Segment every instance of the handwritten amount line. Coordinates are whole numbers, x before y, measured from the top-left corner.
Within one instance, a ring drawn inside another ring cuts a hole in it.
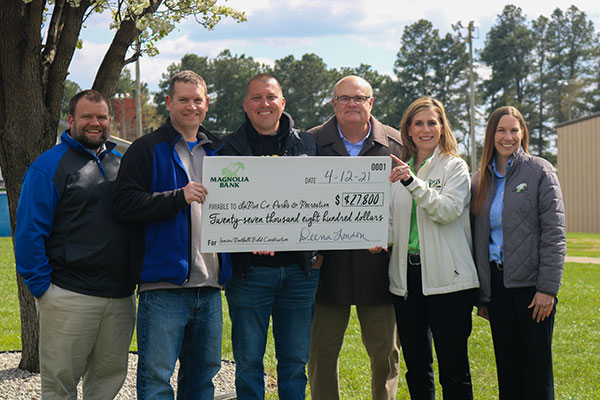
[[[249,224],[239,223],[239,225],[251,226],[264,225],[290,225],[288,226],[295,225],[305,225],[309,222],[300,222],[292,224],[290,223],[285,223],[275,222],[273,223],[253,223]],[[379,223],[382,221],[348,221],[347,224],[356,224],[375,223]],[[331,222],[313,222],[312,225],[318,225],[333,224],[344,223],[339,221],[333,221]],[[211,226],[223,226],[227,225],[228,226],[232,224],[211,224]]]

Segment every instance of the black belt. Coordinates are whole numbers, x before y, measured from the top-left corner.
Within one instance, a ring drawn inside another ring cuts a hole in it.
[[[502,271],[503,269],[503,264],[498,263],[495,261],[490,261],[490,265],[493,266],[495,266],[498,270]]]
[[[408,264],[412,266],[420,266],[421,264],[420,254],[418,253],[408,253]]]

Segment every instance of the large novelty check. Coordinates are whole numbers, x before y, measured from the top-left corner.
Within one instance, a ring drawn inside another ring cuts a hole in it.
[[[207,187],[208,195],[203,205],[202,213],[201,252],[225,252],[348,249],[365,249],[377,246],[387,247],[389,200],[391,158],[387,157],[305,157],[205,157],[203,163],[203,184]]]

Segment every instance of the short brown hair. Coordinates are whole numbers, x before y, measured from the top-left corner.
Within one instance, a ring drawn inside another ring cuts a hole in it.
[[[169,96],[172,97],[175,91],[175,84],[178,82],[193,83],[204,88],[205,92],[205,95],[207,95],[207,86],[205,80],[199,75],[193,71],[189,70],[185,70],[179,72],[172,77],[169,84]]]
[[[109,110],[109,115],[111,112],[111,105],[108,99],[99,92],[93,89],[88,89],[81,91],[76,94],[70,99],[69,106],[69,115],[75,116],[76,107],[79,101],[84,97],[91,102],[97,103],[100,102],[104,102],[107,106]]]
[[[275,81],[280,91],[283,94],[282,90],[281,85],[277,79],[272,75],[267,73],[262,73],[255,75],[247,84],[245,94],[245,98],[247,98],[248,94],[249,88],[252,82],[257,81],[263,82],[267,82],[272,80]]]

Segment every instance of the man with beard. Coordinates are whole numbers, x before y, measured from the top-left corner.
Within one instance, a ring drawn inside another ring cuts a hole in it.
[[[109,142],[110,108],[108,100],[95,90],[86,90],[74,95],[69,104],[69,129],[62,134],[60,143],[37,158],[26,172],[17,211],[17,222],[15,232],[15,250],[17,270],[36,299],[39,312],[40,332],[39,338],[42,397],[54,399],[72,399],[77,397],[78,380],[83,379],[83,397],[87,399],[103,399],[114,398],[120,390],[127,373],[128,351],[134,327],[135,315],[134,287],[127,264],[127,242],[125,229],[110,215],[110,187],[117,175],[121,156],[113,150],[116,143]]]

